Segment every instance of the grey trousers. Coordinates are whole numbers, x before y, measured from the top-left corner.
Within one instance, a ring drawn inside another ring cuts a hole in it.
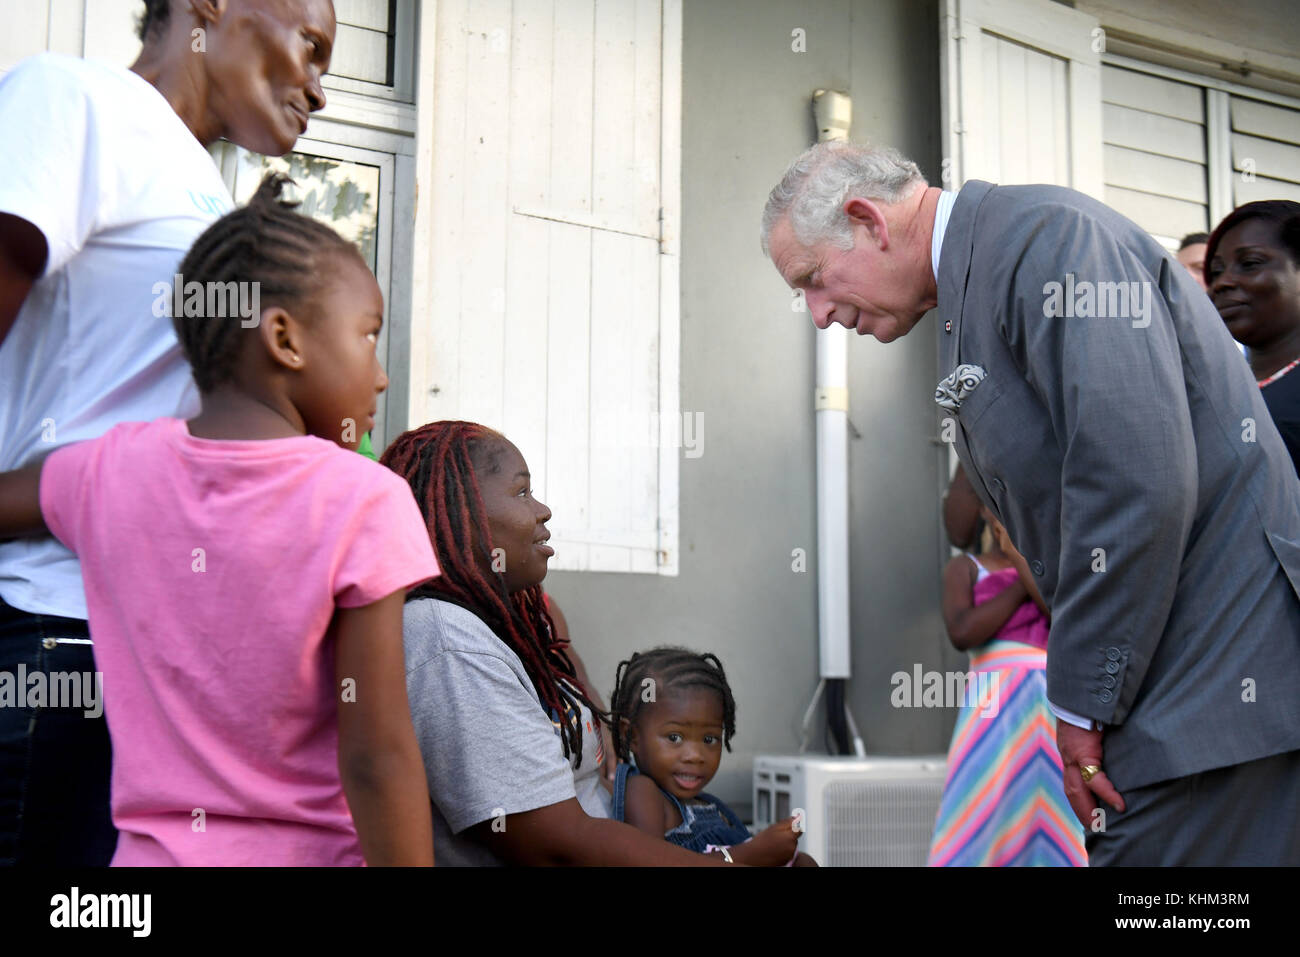
[[[1292,751],[1246,763],[1208,771],[1121,792],[1127,807],[1123,814],[1103,804],[1106,814],[1104,831],[1085,831],[1090,866],[1193,866],[1300,865],[1300,751]]]

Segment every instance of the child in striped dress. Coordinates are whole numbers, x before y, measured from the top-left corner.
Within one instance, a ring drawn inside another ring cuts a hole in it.
[[[1087,866],[1082,828],[1068,805],[1063,788],[1061,759],[1055,742],[1055,721],[1046,697],[1047,611],[1022,558],[1009,540],[1005,529],[987,509],[981,510],[991,539],[982,555],[964,554],[954,557],[945,568],[943,614],[953,646],[971,653],[971,678],[982,672],[980,681],[967,681],[983,697],[961,704],[949,751],[948,771],[929,856],[930,866]]]

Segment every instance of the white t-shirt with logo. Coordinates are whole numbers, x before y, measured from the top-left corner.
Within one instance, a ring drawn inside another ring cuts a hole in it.
[[[121,421],[150,421],[163,416],[192,417],[199,409],[198,395],[166,310],[154,310],[156,282],[170,283],[181,260],[199,234],[234,205],[214,162],[155,87],[124,67],[43,53],[22,62],[0,80],[0,211],[29,221],[44,233],[49,252],[44,274],[33,287],[0,349],[0,471],[16,469],[62,445],[99,436]],[[52,537],[0,542],[0,599],[25,611],[85,619],[87,610],[76,556]]]

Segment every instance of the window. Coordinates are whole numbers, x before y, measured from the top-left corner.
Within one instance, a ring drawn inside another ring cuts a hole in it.
[[[311,117],[307,133],[286,157],[267,158],[222,141],[210,148],[237,203],[246,202],[268,170],[286,171],[298,185],[287,193],[302,204],[299,211],[321,220],[358,245],[378,281],[385,300],[385,320],[377,350],[391,383],[379,401],[372,441],[377,453],[408,426],[412,222],[409,217],[398,217],[395,210],[411,208],[414,202],[415,108],[413,104],[416,49],[416,4],[411,0],[335,0],[337,31],[330,72],[324,79],[327,108]]]
[[[268,171],[286,172],[296,185],[286,190],[287,197],[300,202],[299,211],[331,226],[360,250],[385,296],[385,321],[376,350],[391,378],[404,362],[402,351],[394,348],[390,327],[398,316],[404,323],[408,312],[403,304],[392,302],[393,278],[393,205],[395,158],[390,154],[301,138],[295,151],[284,157],[270,158],[235,147],[223,141],[213,145],[211,150],[237,203],[246,203]],[[388,392],[379,400],[372,440],[377,453],[402,429],[393,427]]]
[[[1234,94],[1229,97],[1229,119],[1232,166],[1235,173],[1232,183],[1234,205],[1266,199],[1284,199],[1300,202],[1300,103],[1283,101],[1280,96],[1269,103],[1246,95]]]
[[[327,88],[408,102],[414,101],[414,47],[417,13],[413,0],[334,0],[337,29],[330,73],[325,84]]]
[[[1244,87],[1129,58],[1107,56],[1103,71],[1106,202],[1138,223],[1172,250],[1185,233],[1210,230],[1235,206],[1262,199],[1300,199],[1300,101],[1278,94]]]
[[[1103,68],[1103,119],[1105,202],[1175,249],[1181,235],[1209,229],[1205,96],[1200,86],[1108,65]]]

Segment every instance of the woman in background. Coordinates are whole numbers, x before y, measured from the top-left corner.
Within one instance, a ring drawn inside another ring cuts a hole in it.
[[[1249,362],[1270,413],[1300,474],[1300,373],[1294,372],[1300,363],[1300,203],[1280,200],[1249,203],[1237,208],[1217,226],[1206,247],[1205,276],[1210,296],[1233,337],[1249,349]]]

